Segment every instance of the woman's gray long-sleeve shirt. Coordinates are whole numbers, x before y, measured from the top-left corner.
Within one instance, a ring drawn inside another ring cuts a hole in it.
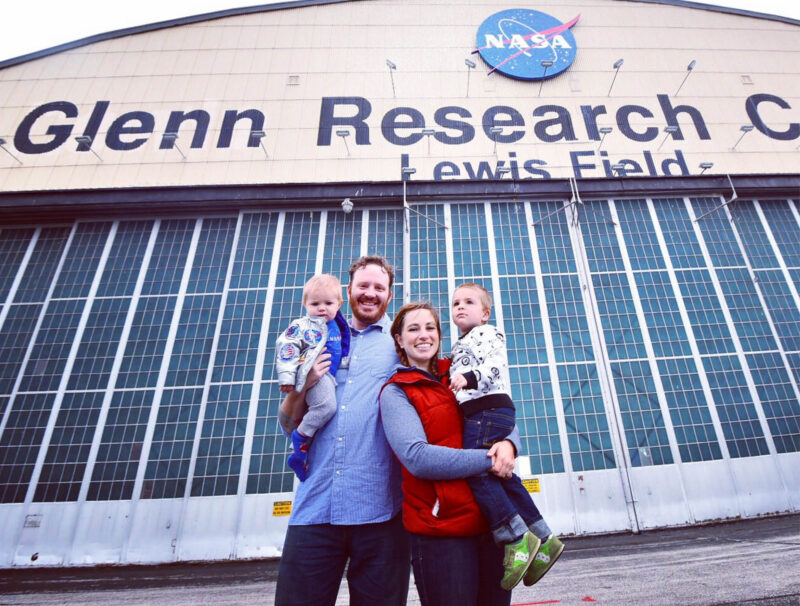
[[[464,478],[488,471],[491,467],[492,461],[486,454],[487,450],[464,450],[428,444],[422,423],[416,410],[410,402],[402,388],[395,384],[385,386],[380,397],[380,408],[384,430],[389,444],[403,466],[415,477],[427,480],[447,480]],[[516,427],[508,438],[519,452],[520,448],[519,435]]]

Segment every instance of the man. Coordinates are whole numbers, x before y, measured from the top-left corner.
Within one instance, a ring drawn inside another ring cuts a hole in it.
[[[406,604],[410,572],[408,544],[401,518],[400,469],[387,443],[380,420],[377,400],[379,392],[398,362],[389,329],[387,313],[395,271],[386,260],[377,256],[365,256],[356,260],[350,268],[347,290],[352,316],[350,324],[352,334],[349,366],[336,372],[337,413],[315,436],[308,453],[308,477],[298,488],[281,559],[276,595],[276,606],[290,606],[335,604],[343,572],[349,559],[347,576],[351,605]],[[279,411],[279,419],[285,431],[291,432],[304,412],[306,389],[288,394]],[[310,373],[307,386],[327,371],[330,357],[322,354]]]

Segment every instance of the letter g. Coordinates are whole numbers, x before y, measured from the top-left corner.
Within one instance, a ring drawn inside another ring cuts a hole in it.
[[[64,101],[46,103],[36,108],[24,118],[17,129],[14,138],[14,145],[18,151],[28,154],[40,154],[49,152],[59,147],[68,139],[73,129],[73,125],[51,125],[45,133],[53,137],[46,143],[34,143],[30,137],[32,128],[37,120],[42,116],[50,112],[61,112],[68,118],[74,118],[78,116],[78,109],[74,104]]]

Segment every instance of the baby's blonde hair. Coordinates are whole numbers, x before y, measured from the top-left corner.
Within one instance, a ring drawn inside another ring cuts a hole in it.
[[[481,302],[485,310],[491,312],[493,303],[491,295],[487,289],[477,283],[471,282],[466,282],[457,286],[454,291],[454,295],[457,290],[464,288],[470,288],[479,291]]]
[[[307,302],[308,294],[312,289],[325,288],[335,289],[338,301],[343,304],[342,289],[341,283],[338,278],[330,274],[316,274],[305,283],[303,290],[302,304],[305,305]]]

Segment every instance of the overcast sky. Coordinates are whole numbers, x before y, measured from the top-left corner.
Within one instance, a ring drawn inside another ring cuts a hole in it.
[[[97,34],[181,17],[206,13],[224,9],[276,3],[275,1],[257,2],[241,0],[138,0],[123,2],[92,0],[5,0],[8,5],[3,12],[3,26],[0,38],[0,61]],[[789,17],[800,20],[800,0],[720,0],[709,4],[732,7]]]

